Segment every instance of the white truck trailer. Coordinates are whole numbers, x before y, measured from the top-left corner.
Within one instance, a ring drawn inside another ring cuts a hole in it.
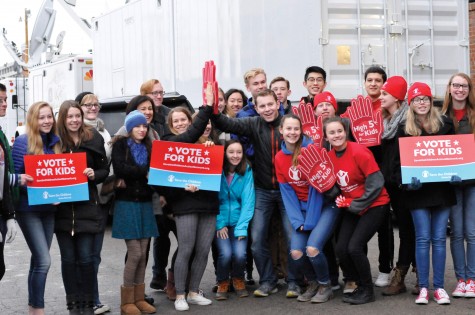
[[[307,93],[302,85],[305,68],[312,65],[322,66],[327,72],[327,88],[340,100],[348,100],[364,92],[363,73],[370,65],[380,65],[390,75],[402,75],[411,83],[417,81],[429,83],[436,97],[442,98],[450,75],[457,72],[469,72],[468,25],[468,2],[464,0],[302,0],[296,1],[276,0],[134,0],[93,20],[94,91],[104,103],[138,94],[141,83],[150,78],[157,78],[162,81],[166,91],[174,91],[185,95],[196,108],[201,102],[201,70],[205,60],[214,60],[217,66],[217,78],[222,88],[244,88],[243,73],[253,67],[263,67],[267,73],[268,83],[274,76],[283,76],[290,81],[292,92],[291,98],[294,102]]]
[[[59,107],[64,100],[73,99],[81,92],[86,91],[93,91],[93,65],[92,56],[64,56],[60,55],[58,59],[53,59],[49,62],[45,62],[30,68],[29,81],[29,87],[30,91],[29,95],[30,104],[40,100],[48,102],[55,109]]]

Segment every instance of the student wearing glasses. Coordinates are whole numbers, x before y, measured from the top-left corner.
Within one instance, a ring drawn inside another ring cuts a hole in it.
[[[326,85],[326,71],[320,67],[316,66],[311,66],[306,69],[304,77],[303,86],[308,90],[308,96],[302,97],[301,102],[313,104],[313,98],[318,94],[322,93]]]
[[[450,304],[450,299],[444,288],[444,278],[446,255],[446,232],[450,211],[450,207],[456,205],[456,198],[452,185],[447,182],[421,183],[418,178],[412,177],[411,183],[407,185],[399,185],[402,189],[401,196],[402,209],[410,211],[414,222],[416,242],[416,261],[420,292],[414,303],[419,304],[428,304],[429,298],[429,270],[432,256],[433,276],[434,300],[439,304]],[[442,115],[438,109],[433,104],[433,99],[430,87],[426,83],[416,82],[408,89],[408,99],[409,107],[405,123],[401,123],[397,132],[397,137],[447,135],[454,134],[454,126],[452,120]],[[396,168],[400,167],[400,151],[398,150],[394,159]],[[400,177],[397,182],[401,183]],[[430,252],[432,246],[432,255]]]
[[[475,212],[473,208],[475,201],[475,184],[474,180],[470,180],[461,182],[458,178],[460,182],[454,187],[457,200],[457,204],[451,207],[450,217],[451,227],[450,244],[454,267],[455,274],[458,281],[456,288],[452,293],[452,297],[464,297],[471,298],[475,297]],[[463,73],[457,73],[452,76],[448,83],[444,101],[442,108],[442,113],[449,117],[454,123],[456,134],[475,134],[475,95],[472,82],[469,76]],[[464,239],[467,244],[465,250]]]
[[[104,147],[108,163],[110,162],[111,154],[111,147],[109,144],[111,137],[105,126],[103,120],[98,117],[101,106],[96,95],[90,92],[83,92],[76,97],[75,101],[79,103],[84,114],[83,120],[85,125],[96,129],[103,138],[104,142]],[[100,233],[94,234],[94,248],[93,252],[94,274],[94,308],[95,314],[101,314],[110,310],[110,306],[106,304],[102,304],[99,297],[97,276],[101,259],[101,254],[103,243],[105,229],[101,229]],[[108,205],[112,195],[106,196],[98,195],[99,201],[101,205],[102,215],[102,226],[106,227],[109,209]],[[99,193],[102,187],[102,182],[96,186]]]

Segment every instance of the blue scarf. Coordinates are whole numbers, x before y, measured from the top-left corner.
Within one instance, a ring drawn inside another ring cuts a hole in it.
[[[127,142],[127,143],[130,149],[130,151],[136,164],[139,166],[146,166],[148,163],[148,152],[146,147],[144,143],[136,143],[133,139],[129,138],[128,137]]]

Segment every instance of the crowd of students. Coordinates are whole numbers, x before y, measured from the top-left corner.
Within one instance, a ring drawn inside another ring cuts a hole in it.
[[[333,298],[335,290],[340,290],[339,269],[343,275],[343,303],[360,304],[376,301],[373,285],[384,287],[383,295],[395,295],[407,291],[404,280],[412,264],[418,280],[413,290],[417,304],[427,304],[430,296],[429,268],[432,256],[434,300],[439,304],[450,304],[450,298],[444,288],[446,233],[449,218],[451,225],[450,245],[457,282],[452,297],[475,297],[475,221],[471,208],[475,193],[474,182],[453,175],[449,182],[423,183],[415,176],[409,184],[402,184],[399,138],[439,135],[475,134],[475,94],[470,77],[460,72],[450,78],[442,108],[436,108],[430,86],[417,81],[409,87],[402,76],[389,77],[380,67],[368,67],[364,80],[372,114],[382,116],[381,144],[368,147],[358,142],[352,134],[350,117],[340,117],[338,102],[326,88],[326,71],[314,65],[306,69],[303,85],[309,92],[293,107],[288,99],[291,92],[289,81],[279,76],[268,85],[264,69],[254,68],[244,74],[245,87],[252,95],[248,100],[243,91],[235,88],[219,91],[216,103],[211,83],[205,89],[206,102],[194,116],[182,106],[170,110],[163,103],[164,87],[155,79],[143,83],[139,94],[129,102],[123,127],[111,138],[98,116],[101,107],[95,94],[83,93],[61,105],[57,121],[48,102],[35,102],[28,110],[26,133],[17,138],[12,149],[0,130],[2,201],[0,220],[0,278],[4,275],[3,244],[15,238],[17,220],[32,254],[27,286],[29,314],[44,314],[45,284],[51,260],[49,251],[55,232],[61,255],[61,268],[66,298],[66,307],[70,314],[101,314],[111,309],[99,299],[97,276],[111,193],[103,193],[103,182],[112,176],[115,195],[113,210],[112,237],[124,240],[127,248],[121,289],[121,314],[136,315],[157,312],[145,292],[145,274],[149,250],[153,248],[153,277],[149,287],[165,292],[178,311],[190,310],[189,304],[208,305],[213,301],[204,296],[200,283],[212,248],[216,277],[215,300],[223,301],[234,290],[240,299],[249,296],[246,285],[253,284],[253,261],[259,276],[259,285],[252,295],[265,297],[278,291],[278,279],[284,277],[287,284],[286,296],[302,302],[323,303]],[[205,146],[224,145],[224,161],[220,192],[202,190],[194,185],[178,188],[147,185],[153,140],[199,143]],[[89,201],[29,206],[26,185],[34,179],[25,173],[24,156],[29,154],[86,153],[88,167],[81,172],[88,179]],[[378,233],[379,273],[374,285],[366,245]],[[397,264],[393,266],[394,247],[391,208],[399,228],[399,250]],[[314,185],[316,171],[328,169],[329,179],[322,188]],[[169,266],[170,231],[177,237],[178,247]],[[0,116],[5,116],[6,88],[0,84]],[[214,102],[220,112],[213,115]]]

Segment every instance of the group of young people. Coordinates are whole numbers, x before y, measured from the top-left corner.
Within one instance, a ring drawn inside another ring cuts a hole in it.
[[[127,249],[121,290],[121,314],[155,313],[156,309],[146,297],[144,281],[149,249],[153,248],[153,276],[150,288],[164,290],[179,312],[189,310],[189,304],[208,305],[213,301],[204,296],[200,283],[212,247],[216,273],[216,300],[226,300],[233,289],[239,298],[248,297],[247,284],[251,284],[253,260],[259,276],[259,285],[252,295],[262,298],[278,291],[279,266],[288,285],[286,296],[304,302],[323,303],[333,298],[333,292],[339,289],[339,268],[344,275],[343,301],[352,304],[364,304],[375,300],[370,264],[367,255],[367,243],[378,232],[380,272],[374,285],[385,287],[383,295],[395,295],[406,291],[404,279],[412,264],[419,280],[413,290],[418,305],[429,302],[429,267],[432,254],[434,300],[439,304],[450,304],[450,299],[444,288],[446,230],[449,217],[451,224],[451,250],[458,282],[452,297],[475,297],[474,226],[469,205],[475,195],[474,183],[454,176],[446,183],[423,183],[414,176],[410,184],[401,184],[399,139],[403,137],[460,134],[475,134],[475,95],[470,77],[460,72],[450,77],[442,109],[435,107],[429,85],[417,81],[409,86],[401,76],[388,77],[382,68],[370,67],[363,78],[373,113],[382,117],[381,145],[367,147],[357,142],[351,132],[352,119],[340,117],[336,98],[326,90],[326,71],[313,65],[306,70],[303,84],[309,92],[297,107],[289,103],[290,83],[282,77],[275,78],[268,89],[264,69],[252,69],[243,76],[250,99],[239,88],[219,93],[218,114],[213,114],[214,94],[210,83],[205,90],[206,102],[194,117],[184,106],[170,109],[163,105],[164,86],[156,79],[143,82],[138,95],[127,104],[124,126],[111,137],[97,116],[101,106],[93,93],[82,93],[74,100],[62,102],[57,119],[47,102],[35,102],[28,110],[26,134],[17,138],[12,149],[0,130],[0,142],[4,166],[1,170],[2,194],[0,275],[4,274],[3,243],[12,241],[16,234],[15,217],[32,254],[28,282],[29,314],[44,314],[44,289],[51,260],[49,252],[54,232],[59,245],[67,308],[71,314],[100,314],[111,309],[99,300],[97,276],[108,210],[104,206],[111,196],[101,193],[105,178],[114,174],[115,203],[113,209],[112,237],[125,240]],[[207,146],[223,144],[225,153],[220,192],[202,190],[193,184],[180,188],[147,185],[153,140],[198,143]],[[88,167],[81,172],[88,179],[89,201],[32,206],[28,204],[26,184],[34,179],[25,172],[23,156],[29,154],[86,153]],[[394,211],[399,228],[400,247],[396,267],[392,265],[394,248],[390,209]],[[178,246],[169,267],[170,231],[176,235]],[[5,115],[6,89],[0,85],[0,116]],[[324,172],[326,185],[316,185],[314,180]],[[271,223],[277,217],[278,226]]]

